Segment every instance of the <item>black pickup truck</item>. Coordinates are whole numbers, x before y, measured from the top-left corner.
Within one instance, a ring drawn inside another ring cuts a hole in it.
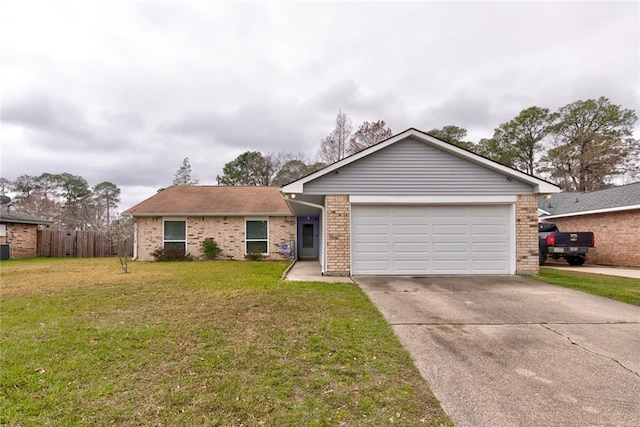
[[[560,232],[554,223],[546,222],[539,222],[539,266],[544,265],[548,256],[556,260],[562,257],[571,265],[584,265],[588,248],[595,246],[595,238],[592,232]]]

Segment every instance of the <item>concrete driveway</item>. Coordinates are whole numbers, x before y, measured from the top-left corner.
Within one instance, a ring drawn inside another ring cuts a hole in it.
[[[599,425],[640,426],[640,308],[611,300],[518,277],[498,276],[411,278],[385,277],[355,277],[356,281],[384,315],[405,347],[409,350],[416,364],[456,426],[532,426],[551,425],[574,426]]]

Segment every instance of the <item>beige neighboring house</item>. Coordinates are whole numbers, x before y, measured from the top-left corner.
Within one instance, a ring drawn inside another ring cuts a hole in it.
[[[132,216],[135,224],[134,260],[153,260],[152,253],[159,248],[174,246],[184,248],[185,252],[197,258],[202,257],[202,240],[212,237],[223,251],[220,258],[238,260],[243,260],[248,252],[261,252],[268,260],[279,260],[288,258],[287,250],[296,237],[296,219],[285,202],[277,187],[203,186],[173,186],[162,190],[153,196],[126,210],[123,214]]]
[[[539,205],[540,220],[555,223],[561,232],[582,231],[590,231],[594,233],[595,239],[595,248],[589,250],[586,261],[591,264],[596,264],[629,267],[640,267],[640,182],[630,184],[589,192],[564,192],[539,198]]]
[[[558,187],[546,181],[505,166],[414,129],[403,132],[305,177],[284,186],[280,189],[297,218],[299,256],[318,254],[323,274],[333,275],[425,275],[534,274],[538,273],[538,250],[537,199],[539,195],[560,192]]]
[[[0,245],[4,246],[3,251],[8,249],[8,254],[3,254],[3,259],[5,255],[12,259],[36,257],[37,255],[38,229],[43,226],[47,226],[53,223],[53,221],[48,220],[19,212],[13,212],[4,208],[0,210]]]

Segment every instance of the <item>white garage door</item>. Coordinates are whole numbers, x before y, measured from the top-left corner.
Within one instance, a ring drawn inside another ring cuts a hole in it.
[[[513,250],[511,246],[512,210],[510,205],[442,206],[382,206],[352,205],[352,274],[357,275],[487,274],[509,274]]]

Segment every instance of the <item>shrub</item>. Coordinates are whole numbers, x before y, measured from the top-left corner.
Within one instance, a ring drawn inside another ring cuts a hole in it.
[[[201,244],[203,253],[206,259],[212,260],[222,253],[222,249],[218,245],[213,238],[205,238]]]
[[[193,260],[192,255],[184,253],[184,249],[174,246],[168,246],[168,247],[156,249],[152,254],[155,261],[189,261]]]
[[[260,251],[258,250],[248,252],[245,256],[245,259],[248,260],[255,261],[259,261],[264,259],[264,257]]]

